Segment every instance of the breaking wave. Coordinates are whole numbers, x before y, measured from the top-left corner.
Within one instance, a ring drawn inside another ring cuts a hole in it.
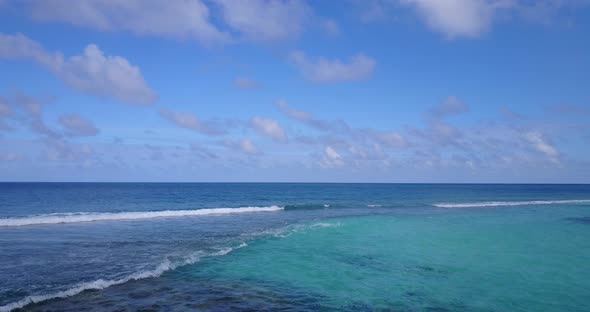
[[[170,217],[199,216],[204,215],[227,214],[255,212],[262,212],[279,211],[284,209],[284,207],[276,206],[269,206],[267,207],[251,207],[229,208],[211,208],[191,210],[172,210],[154,211],[132,212],[117,212],[95,213],[83,212],[55,214],[47,214],[24,217],[20,217],[0,218],[0,227],[11,227],[33,225],[52,224],[73,223],[99,221],[131,220]]]
[[[482,207],[512,206],[535,205],[565,204],[569,204],[590,203],[590,200],[584,199],[579,200],[547,200],[525,201],[491,201],[485,202],[463,203],[441,203],[433,204],[433,206],[441,208],[459,208]]]
[[[247,247],[247,243],[242,243],[236,247],[228,247],[220,249],[219,251],[207,254],[201,251],[192,254],[181,261],[173,262],[167,259],[153,270],[148,270],[135,273],[119,279],[114,279],[108,280],[102,279],[81,283],[69,289],[53,293],[42,295],[33,295],[20,300],[0,307],[0,312],[6,312],[25,307],[30,304],[39,303],[47,300],[71,297],[88,290],[101,290],[112,286],[126,283],[131,281],[158,277],[164,273],[182,266],[196,263],[203,257],[223,256],[237,249]]]

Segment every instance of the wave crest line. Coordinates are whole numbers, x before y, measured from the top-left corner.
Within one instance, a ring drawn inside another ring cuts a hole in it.
[[[73,223],[99,221],[133,220],[172,217],[196,216],[222,214],[246,213],[251,212],[266,212],[283,210],[285,207],[275,206],[270,206],[266,207],[250,207],[228,208],[208,208],[189,210],[173,210],[151,211],[112,212],[93,213],[85,212],[58,214],[47,214],[24,217],[0,218],[0,227],[11,227],[32,225],[53,224]]]

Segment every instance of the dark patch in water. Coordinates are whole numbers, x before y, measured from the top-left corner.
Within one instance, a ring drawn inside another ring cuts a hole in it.
[[[147,298],[152,295],[152,293],[148,291],[136,291],[138,292],[133,292],[129,294],[129,297],[133,299],[140,299]]]
[[[193,310],[208,311],[313,311],[328,311],[331,309],[321,303],[324,298],[321,294],[309,292],[304,290],[275,285],[266,285],[250,281],[214,281],[210,280],[202,281],[195,280],[185,281],[178,279],[174,281],[175,287],[171,288],[162,285],[172,281],[162,278],[157,278],[130,282],[100,290],[86,291],[68,298],[53,299],[39,303],[29,305],[18,311],[94,311],[98,310],[113,311],[181,311]]]
[[[158,278],[134,281],[100,290],[87,291],[69,298],[55,299],[27,306],[20,311],[177,311],[197,310],[202,311],[330,311],[387,311],[406,312],[429,311],[435,312],[458,311],[473,311],[469,307],[459,303],[437,301],[418,289],[410,289],[400,297],[385,298],[377,303],[357,301],[354,297],[336,302],[322,293],[279,283],[256,279],[245,279],[235,280],[217,279],[206,274],[196,276],[188,273],[188,269],[182,269]],[[378,257],[367,255],[352,256],[353,262],[364,261],[375,261]],[[438,268],[424,265],[420,271],[435,275]]]
[[[430,272],[434,272],[435,270],[434,268],[427,266],[417,266],[417,268],[423,271]]]
[[[590,217],[573,217],[569,218],[564,219],[571,222],[579,223],[588,224],[590,224]]]
[[[452,310],[442,307],[426,307],[425,310],[431,312],[448,312]]]
[[[388,264],[386,263],[378,257],[373,256],[369,255],[344,255],[336,254],[335,256],[339,262],[345,263],[354,267],[361,267],[370,268],[371,270],[383,272],[389,272]]]
[[[418,293],[413,291],[409,291],[405,292],[405,295],[410,297],[414,297],[418,295]]]
[[[159,305],[155,304],[148,307],[139,308],[137,311],[140,312],[156,312],[161,310],[161,307]]]
[[[447,270],[443,269],[425,265],[418,265],[414,268],[420,273],[425,274],[447,274],[450,272]]]

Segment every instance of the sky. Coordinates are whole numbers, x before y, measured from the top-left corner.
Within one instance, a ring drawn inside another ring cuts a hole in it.
[[[354,0],[328,1],[278,0],[0,0],[0,181],[305,182],[520,183],[590,183],[590,0]]]

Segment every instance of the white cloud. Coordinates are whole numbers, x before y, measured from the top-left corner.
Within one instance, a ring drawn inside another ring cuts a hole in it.
[[[332,160],[341,160],[341,158],[342,158],[338,152],[331,147],[329,146],[327,146],[324,152],[327,157]]]
[[[164,108],[160,110],[160,114],[163,118],[176,125],[180,127],[185,128],[202,133],[208,135],[217,135],[224,134],[227,132],[217,125],[210,121],[204,122],[199,119],[196,115],[190,112],[182,112],[169,110]]]
[[[296,37],[310,24],[319,21],[321,27],[329,34],[338,34],[338,28],[334,21],[327,19],[323,21],[315,16],[312,9],[305,0],[170,0],[166,1],[154,0],[90,0],[80,1],[58,0],[28,0],[24,6],[33,20],[39,22],[60,22],[107,32],[128,32],[142,36],[154,36],[166,38],[193,39],[207,45],[239,42],[243,40],[263,42],[283,40]]]
[[[524,136],[525,138],[533,147],[535,149],[543,154],[551,161],[558,164],[560,163],[559,159],[560,155],[559,151],[551,144],[547,140],[540,132],[530,131],[532,132],[527,132]]]
[[[476,37],[489,29],[492,21],[493,12],[495,8],[494,1],[482,0],[401,0],[401,3],[414,6],[420,15],[431,29],[444,34],[450,38],[459,37]]]
[[[169,0],[165,1],[155,0],[86,0],[80,1],[58,0],[33,0],[30,7],[32,18],[37,21],[54,22],[65,22],[78,26],[82,26],[103,31],[127,31],[140,35],[144,35],[184,39],[189,38],[198,40],[205,43],[216,43],[230,40],[229,35],[219,30],[211,23],[209,8],[200,0]]]
[[[287,135],[283,129],[277,121],[273,119],[261,117],[253,117],[250,121],[250,125],[261,135],[269,137],[278,142],[283,142],[287,140]]]
[[[357,7],[360,19],[365,22],[383,21],[387,19],[398,20],[405,13],[399,8],[408,8],[414,11],[427,27],[433,31],[443,34],[447,39],[466,38],[476,38],[490,30],[495,22],[521,19],[529,22],[545,24],[551,24],[560,19],[567,24],[571,23],[570,11],[582,7],[590,5],[590,0],[540,0],[530,1],[508,0],[353,0]]]
[[[96,135],[100,132],[93,123],[89,120],[83,117],[78,114],[66,114],[59,117],[59,122],[65,130],[66,134],[74,136],[92,136]]]
[[[234,85],[236,88],[243,89],[257,89],[263,87],[260,83],[253,79],[244,77],[239,77],[234,80]]]
[[[254,145],[251,140],[247,139],[244,139],[239,141],[239,146],[243,152],[247,153],[248,154],[258,154],[259,152],[258,148]]]
[[[76,89],[96,96],[113,98],[131,104],[151,104],[157,99],[157,95],[147,85],[138,67],[130,64],[128,60],[120,56],[106,56],[96,45],[91,44],[86,47],[83,54],[64,59],[61,53],[50,53],[44,50],[40,44],[20,34],[12,35],[0,34],[0,57],[12,59],[31,59],[46,67],[67,84]]]
[[[342,166],[344,163],[342,159],[342,157],[334,148],[330,146],[326,146],[323,152],[323,156],[320,164],[326,167],[331,167]]]
[[[321,57],[311,61],[302,51],[295,51],[290,54],[289,59],[299,70],[305,78],[311,81],[320,83],[362,80],[369,78],[374,72],[376,61],[362,53],[360,53],[350,58],[347,62],[336,59],[328,59]]]
[[[128,103],[145,104],[149,104],[155,101],[157,97],[153,91],[147,86],[142,76],[139,68],[130,64],[125,58],[118,56],[105,56],[103,52],[94,44],[90,44],[85,49],[83,55],[74,56],[65,61],[58,71],[58,75],[68,84],[75,88],[97,96],[101,96],[112,97]]]
[[[223,20],[234,30],[238,32],[247,39],[255,41],[271,41],[284,39],[296,36],[302,31],[306,21],[310,16],[311,12],[305,1],[295,0],[243,0],[239,1],[231,0],[214,0],[221,8]]]

